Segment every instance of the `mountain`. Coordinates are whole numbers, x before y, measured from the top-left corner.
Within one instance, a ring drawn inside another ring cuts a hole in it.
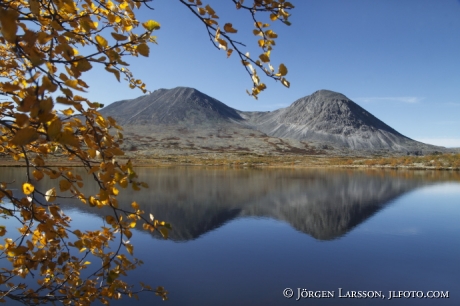
[[[102,114],[116,118],[121,125],[143,125],[148,124],[153,125],[157,124],[168,125],[186,124],[215,123],[222,123],[242,121],[243,119],[235,109],[229,107],[223,103],[193,88],[182,87],[178,87],[170,90],[160,89],[155,91],[148,95],[142,96],[135,99],[119,101],[111,104],[102,110]]]
[[[327,90],[320,90],[308,96],[299,99],[288,107],[269,112],[247,112],[236,110],[213,98],[193,88],[179,87],[168,90],[160,89],[150,94],[133,99],[115,102],[100,111],[104,115],[114,117],[123,127],[132,127],[127,131],[134,137],[157,137],[160,132],[160,138],[179,140],[177,148],[186,148],[192,137],[197,145],[194,149],[200,149],[200,140],[208,139],[201,144],[201,148],[209,148],[215,146],[216,138],[211,139],[218,132],[218,150],[239,148],[247,151],[254,147],[260,148],[260,152],[269,152],[274,142],[292,140],[283,148],[276,147],[277,153],[287,153],[292,152],[305,153],[311,149],[307,143],[312,143],[321,148],[339,148],[372,152],[393,152],[419,154],[445,150],[445,148],[424,144],[411,139],[393,129],[342,94]],[[246,139],[248,135],[258,139],[251,142]],[[180,133],[187,134],[185,140],[178,137]],[[245,143],[247,147],[241,147],[241,143]],[[138,144],[130,146],[136,148]]]
[[[429,149],[433,147],[413,140],[401,134],[343,95],[339,93],[327,90],[320,90],[308,96],[299,99],[288,107],[271,112],[239,112],[243,117],[260,131],[274,137],[304,140],[314,140],[357,150],[377,150],[408,151]]]

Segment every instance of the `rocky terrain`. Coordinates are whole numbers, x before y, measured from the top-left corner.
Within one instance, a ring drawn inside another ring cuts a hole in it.
[[[239,112],[243,117],[252,123],[254,127],[270,136],[308,141],[316,141],[324,143],[329,143],[335,146],[344,147],[354,150],[362,150],[371,151],[386,150],[400,152],[411,152],[437,150],[435,146],[420,143],[402,135],[393,129],[342,94],[326,90],[320,90],[310,95],[299,99],[288,107],[271,112]]]
[[[321,90],[296,101],[289,107],[270,112],[245,112],[236,110],[213,98],[193,88],[179,87],[168,90],[160,89],[150,94],[133,99],[115,102],[101,110],[102,115],[114,117],[124,127],[125,143],[123,148],[130,155],[138,157],[161,155],[194,155],[214,153],[227,153],[269,155],[317,155],[342,156],[357,154],[385,154],[416,155],[450,151],[445,148],[420,143],[402,135],[378,119],[342,94],[325,90]]]

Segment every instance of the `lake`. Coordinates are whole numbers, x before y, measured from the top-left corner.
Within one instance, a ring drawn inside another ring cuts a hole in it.
[[[142,281],[153,286],[163,285],[169,292],[169,300],[165,302],[148,294],[140,295],[140,301],[129,301],[133,305],[406,305],[460,305],[460,176],[458,172],[434,171],[281,169],[238,169],[178,167],[174,168],[137,168],[140,178],[149,184],[150,188],[137,192],[122,190],[119,197],[120,205],[128,205],[135,199],[147,214],[151,213],[157,218],[172,223],[171,239],[165,240],[141,230],[136,230],[132,239],[136,256],[144,261],[144,265],[129,275],[132,283]],[[66,203],[64,208],[73,219],[74,226],[83,229],[100,224],[103,212],[76,203]],[[0,168],[0,181],[23,181],[25,171],[19,168]],[[124,305],[128,300],[124,299],[112,305]],[[49,185],[50,181],[42,181],[42,186]],[[86,186],[88,193],[94,188]]]

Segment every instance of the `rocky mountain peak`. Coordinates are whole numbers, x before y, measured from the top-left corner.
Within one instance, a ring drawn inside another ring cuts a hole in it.
[[[106,116],[112,116],[122,125],[150,127],[166,125],[179,128],[216,130],[224,125],[230,125],[237,129],[242,129],[256,130],[269,136],[274,137],[319,143],[356,150],[379,151],[416,152],[435,149],[434,147],[417,142],[402,135],[364,109],[341,93],[323,89],[297,100],[288,107],[269,112],[244,112],[236,110],[194,88],[186,87],[178,87],[171,89],[159,89],[148,95],[142,96],[135,99],[116,102],[103,109],[101,113]]]
[[[148,95],[142,96],[135,99],[115,102],[103,109],[102,113],[107,116],[113,116],[121,125],[146,125],[144,124],[188,125],[192,126],[197,124],[218,123],[228,122],[234,120],[242,120],[239,114],[232,108],[194,88],[184,87],[177,87],[172,89],[159,89],[154,91]]]
[[[340,93],[329,90],[322,89],[315,92],[311,95],[310,96],[310,97],[315,98],[319,98],[327,100],[349,100],[346,96]]]

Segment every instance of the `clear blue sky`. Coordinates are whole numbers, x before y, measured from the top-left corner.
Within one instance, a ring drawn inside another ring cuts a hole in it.
[[[292,10],[291,27],[276,22],[273,28],[279,35],[271,60],[275,68],[283,61],[290,71],[287,76],[292,88],[286,89],[281,84],[265,78],[268,89],[262,93],[257,101],[247,95],[245,90],[251,88],[252,83],[235,55],[227,59],[224,51],[219,51],[211,45],[205,28],[185,6],[174,0],[157,0],[150,3],[156,9],[152,12],[144,8],[137,13],[139,20],[153,19],[161,23],[161,29],[157,33],[159,45],[151,45],[150,58],[129,58],[131,71],[145,82],[149,90],[182,86],[193,87],[236,109],[266,111],[288,106],[297,99],[310,94],[319,89],[328,89],[342,93],[386,123],[408,137],[429,143],[446,146],[460,146],[460,0],[291,0],[296,7]],[[247,12],[235,10],[230,0],[201,0],[214,8],[222,23],[231,22],[239,30],[234,39],[245,42],[251,55],[258,55],[257,38],[252,34],[253,24]],[[88,94],[91,99],[105,104],[142,95],[139,90],[132,90],[101,69],[99,74],[92,74],[88,83],[91,87]]]

